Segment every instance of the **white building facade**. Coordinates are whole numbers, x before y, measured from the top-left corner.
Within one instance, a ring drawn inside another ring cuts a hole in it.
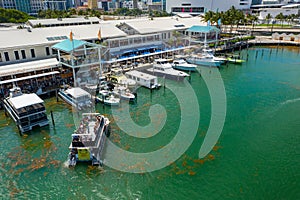
[[[167,0],[166,3],[166,11],[170,13],[171,12],[176,14],[179,13],[188,13],[194,15],[201,14],[205,12],[210,10],[215,11],[224,11],[228,10],[232,6],[233,6],[237,9],[245,10],[246,9],[250,9],[251,3],[252,5],[252,0],[230,0],[226,1],[212,0],[184,0],[186,1],[180,0]]]

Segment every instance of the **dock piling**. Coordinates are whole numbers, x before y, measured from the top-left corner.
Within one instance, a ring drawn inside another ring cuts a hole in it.
[[[54,117],[53,116],[53,111],[51,110],[50,112],[53,126],[55,127]]]

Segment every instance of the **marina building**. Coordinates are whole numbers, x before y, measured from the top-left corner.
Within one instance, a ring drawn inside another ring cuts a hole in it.
[[[67,18],[60,21],[51,19],[47,20],[37,21],[31,20],[29,24],[33,26],[40,23],[46,27],[40,28],[34,28],[30,27],[22,29],[1,29],[0,34],[0,70],[2,70],[0,76],[0,84],[8,84],[7,80],[12,79],[9,83],[20,81],[25,81],[18,79],[22,76],[29,77],[39,74],[38,80],[44,79],[41,74],[48,73],[46,79],[52,79],[56,84],[58,80],[53,80],[54,77],[59,77],[57,74],[49,73],[55,71],[65,71],[61,76],[67,78],[72,78],[72,68],[68,68],[57,70],[64,64],[59,61],[57,49],[52,48],[54,45],[70,38],[71,31],[74,41],[79,40],[91,43],[102,43],[107,47],[102,53],[103,59],[110,63],[112,63],[121,59],[128,60],[133,56],[138,56],[143,57],[145,53],[156,54],[169,48],[177,48],[185,45],[183,41],[175,41],[173,35],[175,34],[185,35],[185,30],[194,25],[204,25],[199,17],[182,18],[178,17],[164,17],[151,19],[147,18],[116,20],[102,21],[93,23],[84,24],[80,23],[83,19],[78,19],[78,22],[72,21],[67,22]],[[20,74],[15,76],[13,74]]]
[[[79,17],[75,18],[66,18],[48,19],[42,19],[28,20],[27,24],[33,28],[36,27],[50,27],[67,26],[84,25],[95,24],[99,24],[100,22],[99,18],[95,17]]]

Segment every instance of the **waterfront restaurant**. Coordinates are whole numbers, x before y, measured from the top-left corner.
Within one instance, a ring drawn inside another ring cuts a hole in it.
[[[102,71],[101,54],[101,45],[96,44],[87,42],[82,40],[76,40],[71,37],[74,37],[70,35],[70,39],[67,39],[52,46],[52,49],[57,50],[59,63],[64,67],[70,68],[73,73],[73,81],[68,83],[75,86],[84,86],[87,84],[97,84],[98,79],[97,77],[101,76]]]
[[[136,62],[150,62],[157,57],[165,55],[174,55],[177,48],[181,50],[183,45],[174,41],[174,33],[179,33],[184,37],[185,30],[194,25],[204,25],[199,17],[182,18],[178,16],[171,17],[151,18],[143,18],[103,21],[99,19],[99,25],[96,19],[92,18],[86,19],[79,18],[69,19],[60,19],[30,20],[31,27],[27,26],[22,29],[16,29],[16,27],[5,28],[1,28],[0,35],[0,62],[1,74],[0,81],[4,81],[1,86],[3,88],[10,87],[14,82],[23,87],[24,81],[30,83],[30,80],[21,80],[17,78],[35,76],[32,81],[33,83],[43,78],[46,83],[49,77],[54,77],[53,73],[46,77],[36,77],[35,75],[57,71],[61,72],[59,76],[55,75],[59,80],[59,77],[71,81],[73,68],[69,66],[67,62],[58,61],[52,60],[58,58],[58,53],[56,49],[50,48],[54,45],[69,38],[68,36],[71,30],[76,39],[92,43],[102,42],[102,44],[108,44],[108,48],[102,54],[107,63],[108,67],[102,66],[105,71],[110,65],[120,61],[122,67],[122,61],[129,64]],[[98,30],[101,30],[101,41],[97,36]],[[74,58],[74,64],[76,64],[76,58]],[[65,68],[61,68],[60,62]],[[76,66],[75,71],[80,70]],[[36,84],[37,88],[39,88],[40,84]],[[40,23],[42,27],[38,27]],[[50,58],[52,61],[48,63]],[[9,75],[8,71],[12,72]]]
[[[51,58],[47,59],[33,61],[15,64],[6,65],[0,67],[0,86],[1,90],[0,95],[3,96],[7,96],[10,88],[14,87],[12,85],[18,86],[22,86],[23,89],[29,92],[33,92],[38,94],[42,94],[53,91],[60,81],[59,63],[56,58]]]

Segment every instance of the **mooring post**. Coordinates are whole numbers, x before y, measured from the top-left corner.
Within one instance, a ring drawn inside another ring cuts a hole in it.
[[[50,112],[53,126],[55,126],[54,118],[53,115],[53,111],[51,110]]]

